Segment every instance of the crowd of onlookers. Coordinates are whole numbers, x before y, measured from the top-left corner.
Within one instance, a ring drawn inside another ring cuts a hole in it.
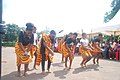
[[[109,59],[116,59],[117,56],[119,61],[120,59],[119,49],[120,47],[120,41],[117,37],[111,38],[113,37],[108,37],[110,38],[105,41],[101,41],[100,46],[104,51],[101,53],[102,57],[100,58]],[[80,38],[77,38],[76,42],[77,42],[75,53],[75,54],[80,55],[79,49],[80,45]],[[55,45],[55,52],[57,52],[58,48],[57,47],[59,40],[58,38]],[[92,41],[91,39],[90,43]],[[115,54],[118,53],[117,55]]]
[[[120,40],[119,40],[116,38],[113,40],[108,39],[106,42],[102,43],[104,45],[100,46],[104,49],[103,56],[105,59],[117,59],[115,58],[120,56],[118,55],[117,57],[116,52],[117,54],[119,47],[120,49]]]

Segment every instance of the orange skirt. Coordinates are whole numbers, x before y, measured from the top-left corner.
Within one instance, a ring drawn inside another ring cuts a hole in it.
[[[38,49],[37,52],[38,50],[37,54],[36,65],[40,65],[40,63],[42,60],[42,55],[40,53],[39,47]]]
[[[94,56],[97,52],[98,53],[104,52],[100,49],[94,48],[93,53]]]
[[[61,55],[62,53],[62,47],[63,41],[61,40],[58,44],[58,51]]]
[[[92,53],[89,49],[85,50],[80,46],[79,48],[79,52],[80,52],[83,59],[86,57],[92,57]]]
[[[70,54],[70,53],[66,47],[64,42],[63,44],[62,47],[62,53],[65,58],[69,56],[71,57],[70,58],[70,59],[74,59],[74,56],[70,56]],[[72,47],[71,50],[73,51]]]
[[[24,53],[24,52],[20,47],[18,43],[19,42],[16,42],[15,47],[15,51],[17,59],[17,63],[16,61],[17,65],[24,64],[30,64],[28,63],[32,62],[33,55],[35,51],[33,51],[37,48],[33,46],[32,45],[32,49],[29,51],[27,56],[23,55]],[[27,49],[29,45],[23,47],[26,49]]]
[[[37,55],[36,64],[37,65],[39,66],[41,61],[42,61],[42,54],[40,53],[40,49],[38,47],[37,51]],[[49,60],[48,59],[49,57],[51,64],[53,61],[53,56],[50,56],[46,54],[46,58],[45,61]]]

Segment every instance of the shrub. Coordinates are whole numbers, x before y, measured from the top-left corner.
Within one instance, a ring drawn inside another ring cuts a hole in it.
[[[7,47],[14,47],[15,46],[15,42],[2,42],[2,46]]]

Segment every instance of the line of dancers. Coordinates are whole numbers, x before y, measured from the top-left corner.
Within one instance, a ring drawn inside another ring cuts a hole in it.
[[[100,44],[100,43],[102,40],[102,34],[99,34],[98,37],[90,42],[87,38],[87,34],[86,33],[82,33],[82,37],[79,42],[80,42],[79,51],[80,55],[81,53],[82,58],[82,62],[80,64],[82,68],[86,67],[86,63],[91,60],[92,56],[93,58],[93,63],[96,64],[96,63],[99,64],[99,59],[101,56],[102,51],[103,53],[103,49],[101,49]],[[75,48],[78,43],[76,42],[77,34],[78,33],[70,33],[69,35],[65,36],[64,37],[64,38],[59,41],[58,46],[58,52],[62,54],[62,61],[63,63],[65,58],[65,69],[71,69],[72,62],[74,58],[75,50]],[[67,65],[68,59],[69,57],[70,63],[69,68]]]
[[[38,39],[35,33],[36,33],[36,27],[31,23],[26,23],[26,29],[25,31],[21,31],[18,37],[18,41],[16,42],[15,47],[16,59],[18,76],[25,76],[27,75],[27,71],[29,70],[29,63],[32,62],[33,57],[35,57],[33,68],[36,69],[37,64],[39,66],[41,62],[42,70],[41,74],[45,74],[45,61],[48,61],[47,70],[47,72],[51,73],[50,69],[52,61],[53,63],[54,49],[56,33],[54,30],[51,30],[49,34],[46,34],[43,32],[39,42],[38,43]],[[96,64],[96,63],[99,64],[99,60],[100,54],[103,50],[101,49],[99,45],[102,39],[102,34],[99,34],[97,38],[95,39],[90,43],[88,39],[87,40],[87,35],[86,33],[82,33],[82,37],[80,41],[79,41],[81,45],[80,44],[79,51],[81,54],[82,58],[82,62],[80,64],[82,68],[86,67],[87,66],[86,63],[91,60],[92,56],[93,58],[93,63]],[[62,55],[62,62],[65,62],[65,69],[71,69],[73,60],[74,58],[75,49],[77,44],[77,41],[76,41],[78,34],[76,33],[71,33],[68,35],[66,35],[59,41],[58,46],[58,50]],[[24,64],[24,71],[23,75],[21,73],[21,64]],[[68,58],[70,62],[68,67]]]

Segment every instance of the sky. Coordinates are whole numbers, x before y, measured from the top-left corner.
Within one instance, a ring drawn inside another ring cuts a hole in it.
[[[64,30],[63,33],[76,32],[82,33],[81,32],[82,28],[83,30],[83,31],[87,33],[91,32],[91,29],[102,26],[102,25],[106,23],[103,22],[105,12],[109,11],[111,9],[110,6],[112,0],[3,0],[3,20],[7,23],[14,23],[20,26],[21,27],[25,27],[25,23],[30,22],[35,23],[33,24],[37,27],[37,31],[39,32],[45,30],[46,28],[50,30],[54,29],[57,33],[61,30]]]

